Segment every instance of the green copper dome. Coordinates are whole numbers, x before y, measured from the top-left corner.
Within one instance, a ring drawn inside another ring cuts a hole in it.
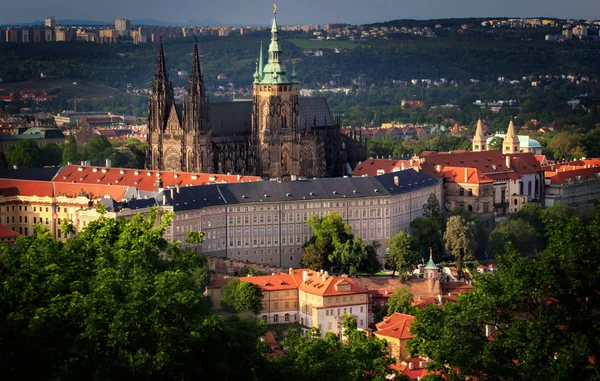
[[[431,249],[430,252],[430,258],[425,268],[425,270],[438,270],[438,268],[433,261],[432,256]]]

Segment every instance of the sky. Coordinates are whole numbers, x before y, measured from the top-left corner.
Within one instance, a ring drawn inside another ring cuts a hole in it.
[[[281,25],[314,24],[321,24],[329,22],[340,22],[359,24],[410,18],[419,19],[477,17],[547,17],[585,19],[600,19],[600,0],[282,0],[277,3],[278,9],[278,20]],[[246,25],[269,25],[272,15],[272,0],[78,0],[0,0],[0,24],[42,20],[49,15],[59,20],[71,19],[109,21],[122,17],[133,20],[149,18],[164,21],[182,23],[189,20],[213,19],[225,24]]]

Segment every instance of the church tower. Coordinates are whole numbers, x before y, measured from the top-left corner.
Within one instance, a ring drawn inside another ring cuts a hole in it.
[[[194,45],[192,57],[191,71],[189,76],[185,99],[183,106],[183,120],[184,138],[182,142],[182,150],[184,158],[184,170],[190,172],[212,172],[211,130],[209,112],[209,107],[205,92],[199,57],[198,47],[196,38],[194,38]]]
[[[502,154],[512,154],[520,152],[520,143],[517,135],[515,129],[512,119],[509,124],[508,130],[505,137],[503,141],[503,145]]]
[[[487,146],[485,138],[483,134],[483,131],[481,119],[479,119],[477,123],[477,126],[475,134],[473,138],[473,142],[472,151],[474,152],[478,152],[487,150]]]
[[[162,145],[163,141],[163,134],[168,122],[169,114],[174,104],[174,94],[172,84],[168,78],[166,68],[162,38],[160,42],[157,69],[154,78],[152,92],[149,99],[148,122],[148,131],[145,167],[149,169],[159,169],[163,167],[163,159],[162,155],[163,149]]]
[[[268,51],[268,63],[263,68],[262,49],[262,43],[253,83],[252,141],[256,159],[256,172],[266,177],[279,178],[300,174],[300,156],[299,139],[300,141],[298,87],[294,72],[288,77],[287,70],[280,60],[281,50],[279,43],[276,15],[276,8],[274,5],[271,33],[271,40]]]

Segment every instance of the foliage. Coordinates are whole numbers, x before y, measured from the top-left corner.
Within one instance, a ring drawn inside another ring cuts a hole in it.
[[[15,146],[9,148],[6,155],[8,161],[11,166],[15,166],[19,168],[29,168],[41,166],[42,158],[40,151],[35,141],[28,139],[24,139]]]
[[[414,314],[414,305],[413,307],[414,296],[407,287],[397,287],[392,294],[386,303],[385,307],[386,311],[386,316],[389,316],[396,312],[404,314]]]
[[[597,318],[600,302],[600,267],[598,251],[600,247],[600,213],[587,223],[577,216],[564,209],[560,211],[552,211],[544,217],[549,244],[536,260],[525,257],[509,246],[509,250],[498,258],[498,273],[476,277],[473,291],[459,295],[457,303],[446,304],[443,309],[432,307],[418,311],[411,331],[417,336],[408,344],[411,352],[430,357],[431,365],[450,379],[462,379],[469,378],[506,380],[513,379],[531,380],[598,379],[598,371],[595,362],[600,349],[600,324]],[[486,324],[496,331],[491,341],[483,328]]]
[[[568,159],[577,158],[581,157],[581,138],[577,135],[569,132],[563,131],[565,132],[560,132],[553,137],[549,144],[549,148],[555,155],[558,154],[557,158],[563,158]]]
[[[262,309],[263,294],[259,286],[249,282],[243,282],[236,278],[231,278],[222,289],[222,297],[221,304],[224,309],[229,312],[239,313],[244,312],[251,312],[258,315]]]
[[[3,379],[192,379],[201,376],[211,379],[251,379],[264,360],[257,341],[264,329],[254,322],[233,317],[226,322],[210,313],[203,291],[210,278],[204,257],[182,248],[178,242],[170,244],[162,237],[172,216],[163,215],[157,226],[158,213],[155,208],[148,217],[134,216],[131,220],[102,218],[91,223],[75,237],[64,241],[56,241],[47,229],[38,224],[32,236],[19,237],[15,246],[1,248],[0,264],[0,350],[2,354],[0,369]]]
[[[106,137],[102,135],[94,135],[90,141],[84,146],[84,150],[85,158],[90,161],[96,163],[101,163],[105,161],[112,153],[112,146]]]
[[[444,234],[444,241],[445,249],[450,251],[456,262],[459,271],[461,271],[465,261],[474,259],[475,242],[474,238],[475,232],[475,223],[466,219],[461,216],[452,216],[448,219],[446,232]]]
[[[491,150],[500,150],[502,149],[503,141],[504,139],[501,137],[495,136],[497,137],[493,137],[488,145],[488,148]]]
[[[376,252],[368,247],[359,237],[355,237],[351,232],[350,226],[344,222],[340,215],[336,213],[330,213],[321,218],[316,215],[310,217],[308,223],[314,233],[309,241],[305,243],[302,259],[302,264],[315,270],[319,270],[318,266],[323,265],[320,269],[326,268],[332,272],[337,271],[353,275],[359,272],[375,272],[379,269],[374,263]]]
[[[40,155],[42,159],[44,165],[57,166],[61,164],[62,159],[62,155],[63,149],[55,143],[47,143],[40,151]]]
[[[510,243],[516,250],[524,255],[534,255],[537,251],[536,243],[538,240],[537,234],[535,229],[525,221],[521,219],[511,219],[507,221],[498,223],[491,232],[489,236],[488,253],[492,258],[500,254],[503,254],[507,243]]]
[[[431,250],[434,260],[440,258],[442,247],[442,235],[438,224],[433,218],[427,218],[417,217],[410,223],[411,235],[413,239],[415,249],[418,251],[420,258],[427,258]]]
[[[410,234],[406,234],[401,231],[388,241],[388,252],[385,257],[386,263],[386,268],[392,269],[392,278],[397,270],[400,279],[405,279],[409,277],[413,270],[420,261],[421,258],[415,248],[414,241]]]
[[[62,158],[62,162],[65,166],[68,163],[78,163],[81,158],[75,139],[75,135],[70,134],[66,136],[65,142],[63,146]]]
[[[264,375],[264,380],[328,380],[332,379],[341,380],[385,380],[385,376],[394,373],[390,367],[393,361],[388,354],[386,342],[375,337],[371,339],[367,338],[364,331],[358,331],[352,324],[348,324],[344,334],[347,339],[346,343],[333,333],[329,332],[321,339],[317,329],[316,338],[312,335],[300,336],[296,330],[290,330],[287,338],[283,340],[283,346],[288,350],[283,354],[272,358],[270,371]]]
[[[433,219],[438,225],[442,233],[445,231],[446,219],[444,212],[437,197],[434,193],[431,193],[428,198],[427,202],[423,207],[423,217]]]

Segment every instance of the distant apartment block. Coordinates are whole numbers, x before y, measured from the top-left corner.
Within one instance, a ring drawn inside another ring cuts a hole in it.
[[[115,29],[117,34],[122,37],[127,36],[129,36],[129,32],[131,27],[131,23],[129,19],[120,18],[115,20]]]

